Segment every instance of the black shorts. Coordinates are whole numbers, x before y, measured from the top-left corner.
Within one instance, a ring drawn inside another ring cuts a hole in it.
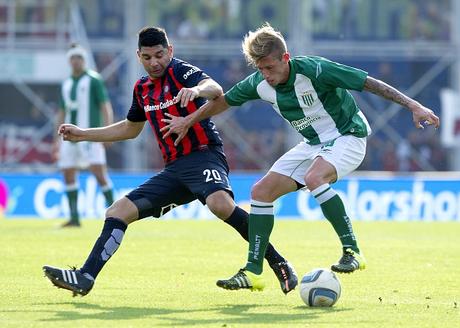
[[[160,217],[176,206],[188,203],[196,199],[200,200],[204,204],[207,197],[211,194],[219,190],[223,190],[229,193],[233,199],[233,193],[230,186],[228,177],[229,169],[225,156],[220,147],[210,147],[205,150],[193,152],[188,155],[179,158],[167,166],[160,172],[125,196],[137,206],[139,213],[139,219],[151,216],[156,217]]]

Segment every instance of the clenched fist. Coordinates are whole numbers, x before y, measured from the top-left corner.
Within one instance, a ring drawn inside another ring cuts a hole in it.
[[[84,140],[84,134],[85,136],[84,130],[72,124],[61,124],[58,129],[58,133],[62,138],[63,140],[76,142]]]

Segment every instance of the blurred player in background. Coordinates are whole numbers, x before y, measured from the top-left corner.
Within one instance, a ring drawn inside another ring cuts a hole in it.
[[[117,250],[130,223],[149,216],[159,217],[175,207],[197,199],[208,206],[211,212],[238,231],[244,239],[248,240],[248,213],[235,204],[228,177],[229,171],[220,136],[213,123],[209,118],[195,123],[181,141],[175,145],[175,137],[163,138],[160,129],[165,125],[162,121],[167,113],[184,116],[194,112],[208,100],[223,95],[222,87],[200,69],[188,63],[173,57],[173,50],[163,29],[155,27],[146,27],[139,32],[137,56],[148,75],[138,80],[134,87],[132,103],[126,119],[103,128],[91,128],[83,129],[71,124],[60,125],[59,134],[66,140],[76,142],[85,141],[109,142],[136,138],[141,132],[147,119],[149,121],[163,155],[165,167],[162,171],[113,204],[107,211],[103,229],[86,262],[80,269],[65,270],[48,266],[43,267],[45,274],[55,286],[71,290],[75,294],[86,295],[94,285],[94,281],[104,265]],[[282,291],[286,294],[297,286],[297,277],[294,270],[272,245],[267,243],[265,257],[279,280]]]
[[[297,131],[304,137],[303,141],[279,158],[264,177],[252,187],[249,226],[249,250],[247,265],[231,278],[217,281],[218,286],[227,289],[264,289],[264,283],[261,277],[264,252],[274,224],[273,202],[283,195],[304,188],[308,189],[318,202],[324,215],[333,226],[342,244],[342,257],[331,268],[334,272],[347,273],[366,268],[366,261],[358,246],[351,223],[341,199],[330,185],[356,169],[364,158],[366,150],[366,139],[371,130],[366,119],[348,90],[368,91],[406,107],[412,112],[414,124],[421,129],[425,123],[439,127],[439,119],[432,111],[383,82],[371,77],[364,71],[314,56],[302,56],[291,58],[282,35],[267,24],[253,32],[248,33],[243,42],[243,51],[247,61],[259,70],[231,88],[227,93],[208,103],[186,118],[171,116],[163,121],[169,125],[163,128],[165,139],[177,134],[176,143],[180,141],[187,131],[196,122],[224,111],[231,106],[239,106],[252,99],[262,99],[271,103],[274,109]]]
[[[73,44],[67,53],[67,57],[71,67],[71,76],[62,83],[61,92],[60,109],[56,121],[56,128],[65,123],[75,124],[83,128],[91,128],[113,124],[113,111],[104,82],[98,73],[86,67],[87,52],[81,46]],[[69,141],[61,141],[57,134],[53,144],[53,158],[58,161],[58,167],[63,171],[70,212],[70,220],[63,225],[63,227],[80,227],[78,208],[78,190],[77,173],[80,169],[89,168],[90,172],[95,176],[106,200],[107,207],[113,203],[113,195],[112,184],[108,176],[104,143],[90,142],[77,143]]]

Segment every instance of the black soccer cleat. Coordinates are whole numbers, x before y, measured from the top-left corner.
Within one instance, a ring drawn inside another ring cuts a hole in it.
[[[284,294],[286,294],[295,289],[298,283],[298,278],[296,273],[294,269],[289,262],[285,261],[270,265],[280,283],[280,286]]]
[[[94,280],[87,277],[75,268],[68,270],[53,267],[49,266],[43,266],[43,270],[45,275],[56,287],[66,289],[72,291],[74,297],[78,295],[84,296],[88,294],[92,288],[94,284]]]
[[[357,252],[356,252],[349,248],[347,248],[344,252],[338,263],[332,265],[331,270],[338,273],[351,273],[357,270],[362,270],[366,268],[366,261],[363,255]]]
[[[265,284],[262,277],[244,269],[240,269],[235,275],[227,279],[218,280],[216,283],[217,286],[227,290],[231,290],[248,289],[252,291],[261,291],[265,288]]]

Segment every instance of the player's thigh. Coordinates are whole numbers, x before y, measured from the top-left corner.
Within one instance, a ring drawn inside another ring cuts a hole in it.
[[[185,185],[180,182],[171,171],[166,168],[158,174],[149,179],[125,196],[137,207],[139,215],[138,216],[139,219],[152,216],[157,218],[165,214],[172,209],[180,205],[188,203],[196,199],[196,198]]]
[[[310,166],[305,175],[305,184],[309,190],[313,190],[322,185],[328,183],[334,183],[337,179],[337,172],[335,166],[319,155],[313,162],[314,163]]]
[[[295,181],[298,189],[303,188],[305,185],[304,176],[316,157],[320,149],[320,145],[309,145],[305,142],[301,142],[295,146],[283,155],[274,163],[270,169],[270,171],[287,177]],[[277,178],[270,176],[268,182],[272,181],[277,182]]]
[[[334,166],[337,176],[337,180],[343,177],[357,169],[365,157],[367,140],[366,138],[360,138],[350,135],[342,136],[327,144],[322,146],[321,150],[318,155],[329,163]]]
[[[272,202],[283,195],[296,190],[299,189],[299,185],[293,178],[283,174],[277,172],[269,171],[262,179],[255,183],[251,190],[251,197],[252,199],[264,202]]]

